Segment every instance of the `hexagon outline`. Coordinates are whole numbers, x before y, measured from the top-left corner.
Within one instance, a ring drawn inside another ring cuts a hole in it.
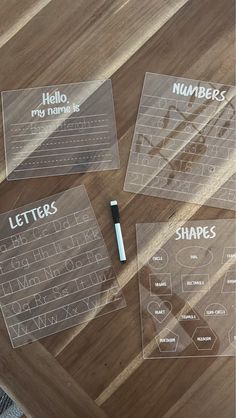
[[[230,345],[234,347],[235,349],[236,347],[236,339],[235,342],[232,342],[230,339],[230,335],[231,331],[236,327],[234,326],[232,326],[228,332],[229,339]]]
[[[217,340],[217,336],[213,330],[212,329],[212,328],[204,326],[200,326],[202,327],[196,327],[196,329],[195,329],[193,334],[191,338],[192,338],[192,340],[198,351],[211,351],[213,348]],[[198,348],[194,340],[194,336],[196,332],[199,329],[203,329],[201,328],[206,328],[211,330],[211,331],[215,337],[215,342],[214,340],[213,344],[211,348]]]

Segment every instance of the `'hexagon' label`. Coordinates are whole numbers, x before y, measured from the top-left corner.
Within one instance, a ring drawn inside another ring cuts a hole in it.
[[[198,350],[212,350],[214,346],[217,339],[217,337],[213,330],[209,327],[197,327],[194,332],[192,336],[192,339],[194,343]]]

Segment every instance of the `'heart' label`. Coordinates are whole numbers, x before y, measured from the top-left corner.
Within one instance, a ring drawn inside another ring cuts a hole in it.
[[[160,323],[162,323],[168,316],[171,312],[172,310],[172,306],[170,302],[166,301],[164,301],[159,304],[158,302],[153,301],[149,303],[147,307],[148,312]]]

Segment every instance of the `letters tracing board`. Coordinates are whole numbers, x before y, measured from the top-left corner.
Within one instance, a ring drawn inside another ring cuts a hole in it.
[[[236,220],[212,220],[210,221],[190,221],[179,225],[172,232],[170,223],[137,224],[137,237],[141,320],[143,351],[144,358],[190,357],[209,356],[235,356],[236,350]],[[160,244],[165,236],[165,242]]]
[[[1,234],[0,245],[0,298],[1,308],[13,347],[16,347],[52,334],[125,306],[125,302],[120,289],[100,230],[84,186],[80,186],[55,195],[0,215]]]
[[[235,87],[213,83],[150,73],[146,73],[130,154],[129,162],[125,181],[124,190],[158,197],[202,204],[229,209],[235,209],[236,199],[236,182]]]
[[[3,117],[7,179],[12,180],[26,178],[70,174],[89,171],[111,170],[119,168],[119,157],[114,109],[111,80],[101,81],[93,81],[12,91],[6,91],[2,93]]]

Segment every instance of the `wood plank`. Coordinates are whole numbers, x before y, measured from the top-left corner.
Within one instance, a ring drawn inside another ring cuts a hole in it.
[[[0,48],[10,40],[14,36],[35,16],[52,0],[24,0],[24,7],[22,7],[22,2],[15,0],[2,0],[1,4],[0,27]]]
[[[26,347],[15,350],[11,348],[8,336],[2,318],[0,316],[1,346],[0,373],[0,385],[23,409],[26,413],[28,418],[58,418],[66,416],[73,418],[83,417],[88,418],[93,417],[106,418],[107,416],[92,400],[74,380],[43,347],[40,343],[35,343]]]
[[[52,0],[12,35],[0,51],[0,56],[4,66],[0,79],[0,89],[6,89],[111,76],[113,84],[121,160],[121,170],[110,172],[70,176],[2,183],[0,187],[0,211],[2,212],[80,184],[85,184],[100,224],[128,304],[127,308],[66,331],[37,343],[13,351],[5,335],[0,345],[3,357],[0,382],[25,410],[28,417],[54,418],[79,416],[86,417],[83,407],[88,401],[91,415],[104,413],[94,405],[81,388],[104,409],[110,418],[169,418],[198,417],[234,418],[234,359],[201,359],[144,361],[141,352],[141,344],[135,236],[135,222],[152,222],[171,219],[175,221],[180,217],[197,219],[236,218],[233,211],[221,210],[128,193],[122,190],[132,136],[144,75],[148,71],[232,84],[234,80],[233,52],[234,48],[234,0],[205,0],[204,4],[198,0],[180,1],[142,0],[92,1]],[[114,197],[119,200],[128,261],[124,266],[118,262],[115,240],[111,231],[113,227],[107,202]],[[4,29],[4,34],[19,21],[20,16],[27,16],[28,7],[20,8],[18,2],[15,16]],[[69,378],[73,389],[63,387]],[[55,404],[58,414],[53,416]],[[0,157],[4,154],[1,144]],[[21,371],[26,369],[26,377]],[[2,180],[4,167],[2,162]]]
[[[136,417],[142,411],[142,418],[154,418],[159,417],[172,418],[176,416],[181,417],[198,417],[203,416],[207,418],[213,415],[218,418],[224,417],[233,418],[235,410],[234,387],[234,358],[219,359],[204,359],[200,359],[194,359],[195,367],[193,367],[193,359],[163,360],[147,361],[135,373],[132,379],[127,380],[125,384],[111,397],[102,406],[109,412],[109,416],[116,418],[121,416],[126,417]],[[211,366],[215,373],[209,378]],[[171,406],[178,402],[177,410]],[[209,377],[205,380],[205,374]],[[132,402],[135,396],[136,402]]]
[[[178,0],[173,3],[171,0],[150,0],[146,5],[140,0],[126,0],[106,1],[80,0],[79,4],[71,0],[53,0],[25,26],[19,32],[19,36],[14,37],[0,49],[0,60],[5,63],[0,75],[0,89],[4,90],[46,85],[87,80],[108,78],[131,56],[172,16],[185,4],[187,0]],[[0,183],[5,177],[5,171],[3,155],[3,137],[0,141]],[[96,59],[99,53],[101,60]],[[36,23],[40,21],[40,26]]]

